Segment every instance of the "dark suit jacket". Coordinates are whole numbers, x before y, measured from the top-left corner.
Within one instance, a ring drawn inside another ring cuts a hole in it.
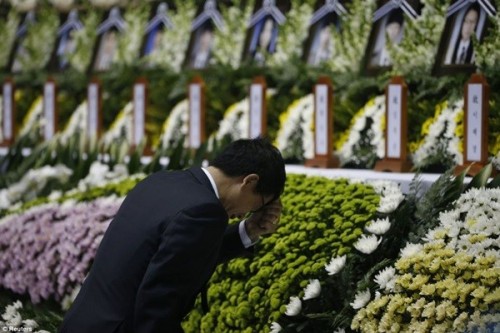
[[[180,322],[190,310],[198,293],[211,276],[217,263],[245,253],[238,231],[238,226],[228,226],[228,216],[215,194],[208,178],[199,167],[183,171],[169,172],[164,171],[153,174],[138,184],[127,196],[105,234],[98,250],[91,269],[72,307],[68,312],[60,329],[60,333],[161,333],[173,333],[182,332]]]
[[[471,40],[468,47],[467,47],[465,56],[464,60],[464,64],[471,64],[473,53],[473,51],[474,53],[472,40]],[[460,38],[459,38],[456,43],[453,54],[452,59],[452,63],[454,64],[458,64],[460,59],[459,58],[460,54],[458,49],[460,44]]]

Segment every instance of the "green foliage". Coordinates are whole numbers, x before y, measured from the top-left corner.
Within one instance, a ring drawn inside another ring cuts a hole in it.
[[[364,225],[375,216],[380,197],[368,186],[360,184],[351,184],[345,180],[330,180],[318,177],[307,177],[300,175],[289,175],[284,195],[282,199],[284,210],[278,231],[270,236],[262,239],[256,246],[254,259],[236,259],[219,267],[211,280],[208,292],[210,312],[203,316],[199,307],[192,312],[184,325],[187,332],[247,332],[250,327],[252,332],[267,332],[270,321],[277,320],[284,312],[284,304],[290,295],[298,295],[311,278],[326,278],[325,264],[334,256],[351,253],[352,244],[361,235]],[[335,300],[325,300],[330,303]]]

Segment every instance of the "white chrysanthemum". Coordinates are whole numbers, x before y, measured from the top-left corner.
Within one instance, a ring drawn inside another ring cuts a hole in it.
[[[291,296],[293,297],[290,297],[290,301],[286,308],[285,314],[289,316],[295,316],[299,314],[302,308],[302,304],[300,298],[295,296]]]
[[[368,232],[373,233],[371,234],[381,235],[385,234],[390,228],[391,227],[391,223],[389,222],[389,218],[384,218],[386,219],[378,219],[368,224],[365,228]]]
[[[310,280],[309,284],[305,287],[303,300],[306,300],[313,299],[319,296],[321,292],[321,287],[320,283],[318,279],[312,279],[314,280]]]
[[[297,100],[296,100],[288,107],[287,111],[280,116],[280,128],[277,135],[276,144],[285,158],[294,157],[289,152],[294,145],[301,144],[303,149],[305,158],[312,158],[314,155],[314,135],[312,129],[314,110],[314,94],[309,94]],[[297,138],[297,133],[301,134],[300,138]],[[295,141],[297,139],[302,141],[300,143]]]
[[[427,159],[437,153],[437,147],[444,147],[449,156],[453,158],[455,164],[459,165],[463,163],[463,154],[459,151],[460,140],[455,133],[457,123],[456,122],[457,116],[463,109],[463,100],[459,100],[449,106],[445,107],[437,117],[435,121],[429,127],[429,131],[424,139],[422,144],[412,156],[414,165],[420,167],[424,166]]]
[[[276,322],[272,322],[270,328],[271,329],[270,333],[279,333],[282,329],[281,325],[280,324]]]
[[[372,235],[368,236],[364,234],[355,242],[354,246],[357,250],[365,254],[370,254],[375,251],[382,240],[382,238],[379,239],[376,235]]]
[[[32,330],[38,327],[38,323],[34,320],[30,319],[25,319],[27,320],[23,320],[22,323],[25,328],[32,329],[29,331],[34,331]]]
[[[346,255],[342,255],[344,256],[336,257],[332,258],[329,264],[325,265],[325,268],[329,275],[334,275],[338,273],[345,265],[346,261]]]
[[[390,213],[394,211],[404,199],[404,195],[401,190],[399,184],[395,183],[397,182],[383,180],[367,181],[367,183],[373,187],[376,193],[380,194],[380,199],[379,206],[377,209],[378,212],[385,213]]]
[[[371,294],[369,289],[364,290],[366,291],[359,291],[356,295],[354,301],[350,304],[352,308],[356,310],[362,308],[369,302],[371,298]]]
[[[186,138],[188,131],[188,121],[189,103],[188,99],[184,99],[175,106],[172,110],[169,116],[165,122],[163,128],[162,135],[160,141],[164,148],[170,148],[175,147],[182,138]]]
[[[346,332],[344,328],[339,328],[332,333],[345,333]]]
[[[18,202],[24,202],[35,199],[38,195],[45,187],[50,180],[56,180],[62,183],[67,182],[73,171],[62,165],[58,165],[54,166],[47,166],[37,169],[29,170],[28,173],[23,176],[20,181],[5,189],[0,190],[0,209],[5,209]]]
[[[423,250],[423,245],[421,244],[417,244],[407,243],[407,244],[402,250],[401,248],[400,254],[401,258],[406,258],[414,256],[414,255]]]
[[[377,156],[382,159],[385,155],[385,144],[383,124],[383,119],[385,115],[385,95],[380,95],[370,101],[357,113],[349,130],[348,138],[337,152],[343,165],[354,159],[353,149],[361,138],[361,133],[365,128],[369,117],[372,121],[371,126],[368,131],[370,134],[370,142],[376,151]]]
[[[390,291],[394,290],[395,282],[395,274],[396,272],[394,267],[387,267],[381,271],[376,275],[374,280],[380,287],[380,289],[388,290]]]

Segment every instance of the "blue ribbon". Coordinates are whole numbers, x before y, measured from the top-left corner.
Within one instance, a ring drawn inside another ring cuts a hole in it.
[[[58,30],[57,35],[60,36],[64,35],[70,31],[73,30],[79,30],[83,28],[84,27],[80,20],[79,21],[78,13],[76,9],[72,9],[70,12],[66,21]]]
[[[265,16],[271,16],[278,24],[282,25],[286,20],[285,16],[276,6],[274,0],[264,0],[263,6],[251,17],[249,24],[250,28],[262,20]]]
[[[495,16],[496,14],[496,10],[494,6],[487,0],[458,0],[450,6],[447,10],[446,17],[448,17],[452,15],[464,7],[477,1],[483,10],[491,17]]]
[[[340,2],[339,0],[325,0],[325,4],[321,7],[315,12],[313,14],[309,24],[312,26],[323,18],[330,13],[334,12],[335,13],[339,16],[344,15],[342,14],[347,14],[347,10],[345,8]]]
[[[168,6],[166,3],[162,3],[160,4],[159,4],[157,9],[156,14],[148,24],[146,28],[145,33],[147,34],[149,33],[160,25],[162,25],[166,28],[169,29],[173,29],[174,25],[172,21],[168,15],[167,16]]]
[[[221,13],[217,10],[216,1],[214,0],[207,0],[205,3],[204,8],[201,14],[196,17],[193,21],[192,25],[191,30],[194,31],[201,27],[206,21],[211,20],[219,30],[224,30],[224,23]]]
[[[394,9],[400,8],[407,16],[414,20],[418,17],[418,14],[414,8],[405,0],[391,0],[385,4],[375,11],[373,19],[373,23],[377,21],[386,15]]]
[[[121,16],[119,8],[115,7],[113,7],[110,12],[107,19],[98,26],[97,30],[97,34],[100,35],[114,27],[120,32],[124,31],[126,26],[124,21],[122,17]]]
[[[16,38],[18,38],[23,37],[26,33],[29,25],[35,23],[35,14],[33,10],[27,13],[24,19],[22,24],[19,26],[17,31],[16,32]]]

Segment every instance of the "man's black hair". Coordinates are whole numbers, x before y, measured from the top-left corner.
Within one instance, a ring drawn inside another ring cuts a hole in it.
[[[251,174],[258,174],[259,180],[255,190],[259,193],[266,195],[272,195],[275,200],[283,193],[286,177],[285,167],[283,159],[279,150],[270,143],[267,139],[261,138],[243,139],[235,141],[230,144],[220,153],[215,158],[210,164],[219,169],[226,175],[230,177],[234,177],[245,176]]]

